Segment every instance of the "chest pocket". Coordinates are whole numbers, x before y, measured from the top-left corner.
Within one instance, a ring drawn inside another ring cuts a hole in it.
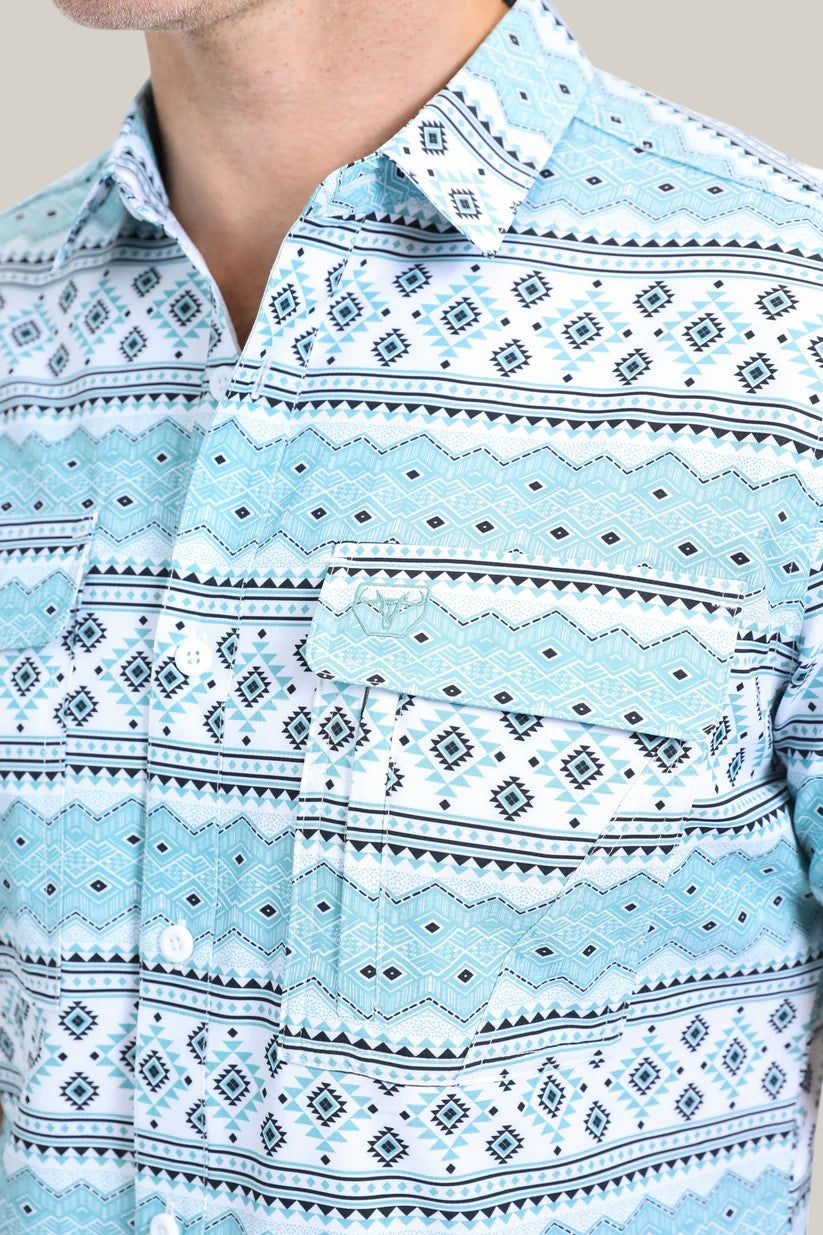
[[[71,691],[72,659],[69,631],[86,562],[95,515],[49,516],[19,522],[0,519],[0,880],[0,912],[4,937],[13,940],[17,954],[30,958],[30,981],[47,985],[59,955],[55,932],[59,913],[60,869],[59,821],[63,803],[64,737],[63,706]]]
[[[567,1041],[599,1040],[615,1031],[632,978],[631,945],[642,937],[642,914],[679,838],[713,730],[722,716],[742,605],[754,599],[743,580],[689,577],[646,565],[525,559],[518,553],[484,556],[444,547],[352,543],[338,546],[327,573],[305,649],[306,661],[321,679],[311,720],[296,856],[302,889],[293,904],[291,981],[287,982],[285,1034],[336,1021],[348,1038],[425,1066],[521,1054]]]

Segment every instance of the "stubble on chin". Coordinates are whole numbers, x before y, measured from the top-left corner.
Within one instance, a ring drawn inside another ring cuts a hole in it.
[[[194,30],[258,4],[262,0],[53,0],[59,11],[78,24],[97,29],[162,30]]]

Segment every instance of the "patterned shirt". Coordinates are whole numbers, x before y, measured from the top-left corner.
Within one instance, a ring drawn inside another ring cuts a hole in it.
[[[104,1235],[742,1235],[804,1232],[820,1066],[818,994],[823,963],[823,676],[821,419],[823,390],[823,182],[814,168],[593,66],[549,0],[517,0],[452,80],[375,152],[337,168],[318,185],[280,246],[249,338],[241,349],[205,261],[170,211],[160,170],[150,81],[143,84],[111,149],[0,218],[0,1085],[3,1102],[0,1232]]]

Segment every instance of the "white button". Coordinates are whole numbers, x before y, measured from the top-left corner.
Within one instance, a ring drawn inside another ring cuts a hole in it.
[[[151,1235],[179,1235],[179,1225],[172,1215],[167,1213],[162,1213],[154,1216],[151,1221],[149,1230]]]
[[[215,366],[210,373],[208,379],[209,390],[212,396],[218,403],[222,401],[224,397],[230,381],[233,369],[232,365]]]
[[[181,641],[174,654],[174,660],[178,669],[188,676],[194,676],[207,672],[213,662],[213,655],[210,647],[203,639],[196,637],[187,637]]]
[[[186,926],[181,922],[174,925],[169,925],[161,932],[159,942],[160,950],[163,957],[174,964],[178,964],[189,959],[193,951],[193,937]]]

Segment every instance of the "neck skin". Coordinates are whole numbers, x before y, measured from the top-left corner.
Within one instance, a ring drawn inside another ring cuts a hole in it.
[[[258,4],[195,31],[149,31],[146,36],[160,136],[160,162],[173,213],[202,255],[224,298],[241,349],[249,334],[281,242],[318,184],[333,169],[371,152],[396,132],[451,77],[508,10],[502,0],[355,0],[262,0]]]

